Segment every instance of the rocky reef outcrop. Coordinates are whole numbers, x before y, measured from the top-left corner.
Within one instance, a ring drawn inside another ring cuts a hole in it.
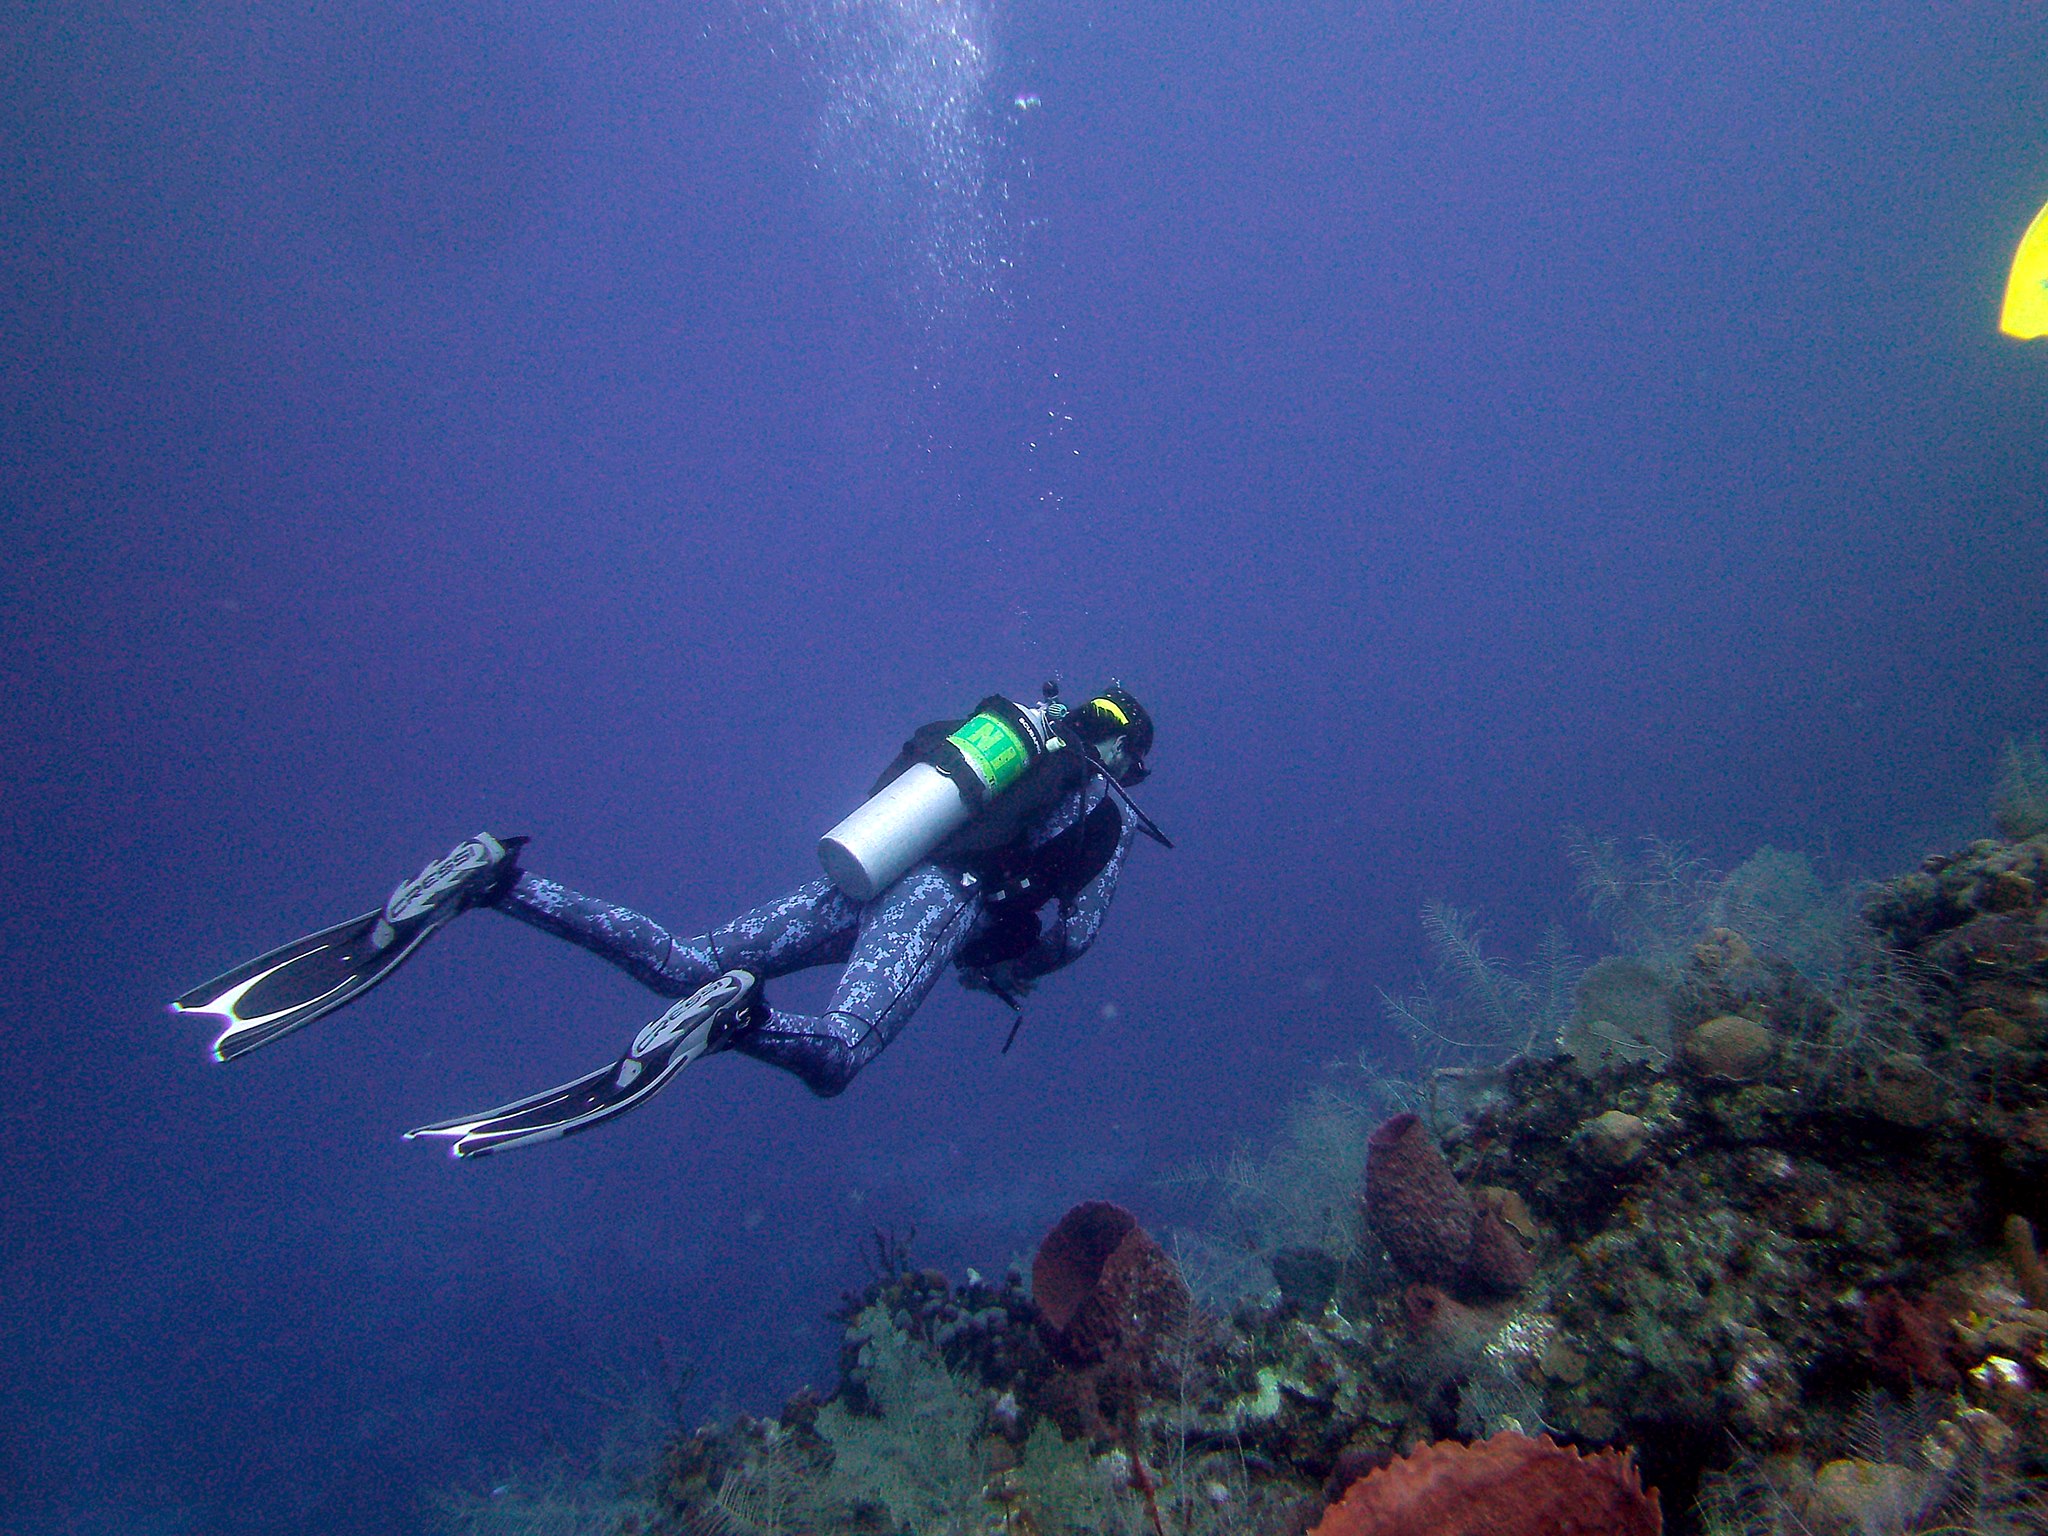
[[[1679,953],[1631,963],[1634,992],[1656,991],[1657,1039],[1581,1020],[1586,1049],[1541,1051],[1415,1088],[1411,1107],[1370,1127],[1350,1244],[1279,1234],[1263,1255],[1274,1287],[1226,1306],[1198,1306],[1161,1248],[1126,1211],[1091,1202],[1049,1233],[1030,1287],[898,1270],[848,1305],[841,1383],[829,1398],[801,1395],[774,1420],[743,1419],[675,1439],[658,1472],[663,1532],[906,1531],[1331,1533],[1414,1536],[1453,1528],[1510,1456],[1528,1460],[1514,1486],[1574,1488],[1589,1474],[1613,1524],[1593,1524],[1592,1502],[1545,1522],[1538,1499],[1510,1500],[1514,1520],[1468,1528],[1526,1536],[1573,1530],[1656,1531],[1653,1485],[1669,1530],[1749,1536],[2048,1531],[2048,1280],[2038,1238],[2048,1214],[2048,835],[1975,843],[1871,889],[1833,965],[1796,964],[1729,922],[1704,922]]]

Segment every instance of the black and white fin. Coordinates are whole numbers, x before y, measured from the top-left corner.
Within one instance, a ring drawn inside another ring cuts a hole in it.
[[[644,1103],[685,1067],[703,1055],[722,1049],[749,1023],[759,983],[751,971],[732,970],[713,980],[642,1029],[627,1052],[617,1062],[554,1088],[481,1113],[443,1121],[406,1132],[407,1139],[432,1136],[454,1139],[453,1155],[466,1158],[574,1134]]]
[[[388,976],[431,934],[471,905],[503,877],[523,838],[498,839],[481,832],[396,887],[383,907],[277,948],[192,989],[171,1003],[173,1013],[211,1015],[223,1025],[211,1048],[217,1060],[228,1061],[269,1043],[345,1005]]]
[[[387,976],[432,930],[421,925],[404,937],[389,926],[380,908],[262,955],[182,995],[171,1006],[174,1013],[213,1015],[223,1026],[211,1049],[216,1059],[226,1062],[277,1039],[344,1005]]]

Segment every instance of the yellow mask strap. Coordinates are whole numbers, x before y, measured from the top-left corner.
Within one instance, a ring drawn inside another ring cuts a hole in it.
[[[1091,707],[1099,709],[1112,716],[1120,726],[1128,728],[1130,724],[1129,718],[1126,713],[1111,700],[1105,697],[1098,697],[1090,701]]]

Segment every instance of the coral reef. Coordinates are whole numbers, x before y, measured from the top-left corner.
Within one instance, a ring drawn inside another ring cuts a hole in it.
[[[2008,743],[2004,751],[2001,766],[1992,794],[1991,807],[1993,823],[2001,836],[2015,841],[2048,832],[2048,759],[2039,740]]]
[[[1280,1253],[1313,1254],[1341,1266],[1360,1260],[1368,1246],[1358,1194],[1363,1180],[1369,1134],[1392,1110],[1409,1107],[1402,1085],[1352,1074],[1353,1081],[1317,1083],[1286,1110],[1278,1137],[1270,1148],[1239,1142],[1225,1157],[1176,1170],[1156,1182],[1171,1193],[1208,1207],[1202,1231],[1176,1230],[1171,1244],[1175,1260],[1199,1304],[1220,1312],[1281,1282],[1271,1263]]]
[[[840,1384],[827,1400],[802,1394],[773,1421],[744,1419],[673,1438],[660,1462],[653,1536],[752,1536],[775,1531],[1258,1534],[1566,1531],[1654,1530],[1620,1493],[1652,1484],[1673,1532],[1739,1536],[1861,1536],[2048,1531],[2048,1284],[2035,1238],[2048,1205],[2048,835],[1976,842],[1846,900],[1790,855],[1762,854],[1724,878],[1662,843],[1634,862],[1588,840],[1579,861],[1589,891],[1639,947],[1595,965],[1572,1013],[1487,960],[1468,926],[1440,914],[1440,942],[1462,944],[1467,1015],[1496,1011],[1488,1037],[1520,1054],[1476,1053],[1379,1100],[1327,1092],[1303,1104],[1272,1159],[1232,1158],[1208,1252],[1249,1255],[1250,1284],[1191,1296],[1173,1261],[1126,1210],[1091,1201],[1046,1235],[1031,1275],[961,1284],[897,1261],[846,1307]],[[1507,1457],[1522,1457],[1510,1525],[1466,1519]],[[1583,1501],[1588,1476],[1615,1491],[1616,1508],[1544,1523],[1542,1498]],[[1655,1030],[1616,1027],[1617,997],[1655,1015]]]
[[[773,1421],[745,1417],[674,1438],[663,1454],[656,1482],[664,1514],[648,1536],[769,1536],[816,1531],[948,1533],[1014,1531],[1049,1536],[1103,1532],[1244,1533],[1302,1531],[1323,1503],[1311,1481],[1253,1463],[1215,1414],[1222,1373],[1246,1374],[1222,1332],[1186,1310],[1168,1331],[1118,1332],[1118,1351],[1141,1350],[1145,1369],[1120,1421],[1099,1415],[1092,1433],[1060,1423],[1080,1379],[1099,1382],[1105,1359],[1080,1366],[1048,1345],[1060,1330],[1038,1311],[1015,1274],[995,1286],[976,1281],[956,1290],[929,1271],[886,1274],[849,1303],[841,1390],[827,1403],[802,1393]],[[1159,1252],[1133,1223],[1110,1252]],[[1091,1211],[1070,1223],[1092,1239],[1117,1222]]]
[[[1846,1453],[1815,1468],[1794,1455],[1746,1456],[1707,1479],[1698,1502],[1699,1523],[1706,1536],[2035,1536],[2048,1526],[2048,1511],[2004,1463],[1996,1430],[1985,1413],[1924,1393],[1902,1401],[1876,1392],[1862,1395],[1846,1429]]]
[[[1751,1081],[1761,1075],[1778,1049],[1775,1035],[1763,1024],[1740,1015],[1724,1014],[1709,1019],[1688,1033],[1682,1047],[1687,1066],[1704,1079],[1731,1082]]]
[[[1672,1015],[1676,998],[1664,968],[1629,957],[1605,957],[1589,969],[1574,992],[1574,1008],[1561,1042],[1567,1051],[1579,1060],[1594,1063],[1610,1060],[1647,1061],[1660,1066],[1671,1054],[1673,1039]]]
[[[1423,907],[1422,925],[1435,961],[1435,978],[1412,995],[1400,998],[1382,990],[1382,1006],[1422,1063],[1432,1066],[1475,1065],[1538,1049],[1556,1040],[1569,1014],[1582,963],[1571,952],[1561,929],[1554,927],[1546,934],[1534,963],[1519,973],[1506,961],[1487,952],[1483,936],[1468,916],[1446,903],[1432,902]]]

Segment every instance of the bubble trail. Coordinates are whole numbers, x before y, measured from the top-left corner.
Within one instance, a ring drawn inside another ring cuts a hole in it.
[[[929,323],[1007,302],[1008,243],[1002,217],[1004,189],[992,168],[1002,148],[1000,118],[990,110],[989,85],[995,68],[991,13],[975,0],[812,0],[792,13],[791,32],[812,59],[823,99],[817,142],[817,167],[846,199],[853,223],[911,311]]]

